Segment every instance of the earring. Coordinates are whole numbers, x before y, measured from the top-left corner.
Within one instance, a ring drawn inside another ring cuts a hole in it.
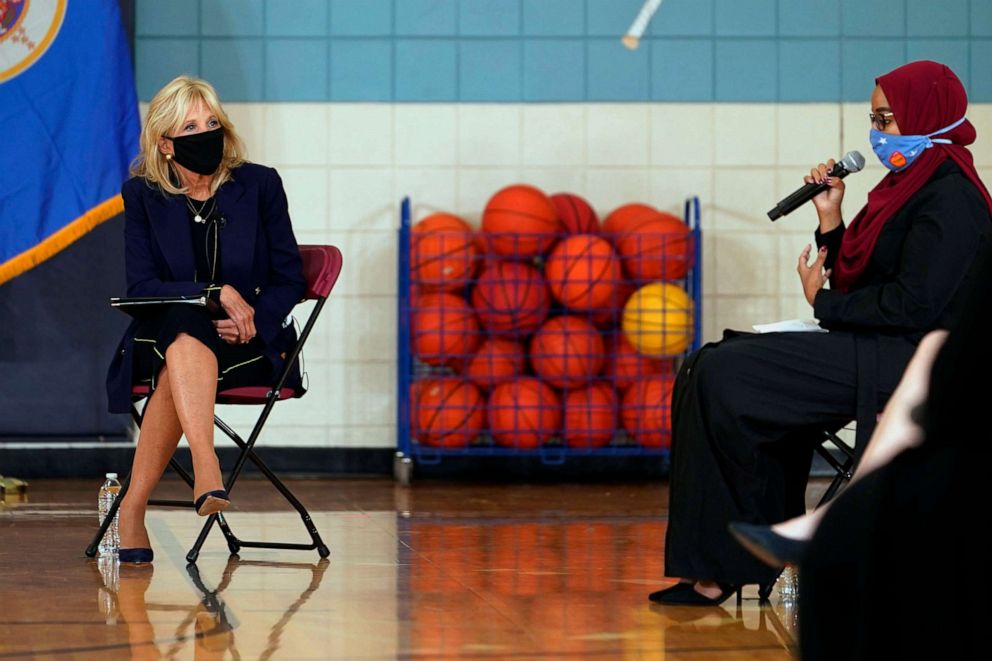
[[[167,160],[172,160],[172,154],[165,154],[166,161]]]

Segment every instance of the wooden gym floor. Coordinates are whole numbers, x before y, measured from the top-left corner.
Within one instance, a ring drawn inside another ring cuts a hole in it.
[[[760,607],[753,586],[739,608],[733,598],[720,607],[698,609],[655,606],[646,601],[647,593],[668,584],[662,577],[667,488],[661,483],[563,485],[467,484],[421,481],[407,489],[382,480],[295,480],[289,484],[308,507],[332,555],[320,562],[316,552],[243,550],[240,559],[230,558],[219,531],[213,530],[195,567],[187,567],[184,555],[203,522],[189,510],[152,509],[148,528],[156,555],[154,566],[118,566],[85,558],[83,551],[96,527],[95,500],[100,481],[34,480],[26,501],[9,496],[0,507],[0,659],[294,659],[790,659],[795,627],[794,606],[776,593],[770,605]],[[227,520],[243,538],[306,542],[300,519],[264,481],[241,480]],[[187,492],[177,481],[166,481],[160,490],[161,497],[184,497]]]

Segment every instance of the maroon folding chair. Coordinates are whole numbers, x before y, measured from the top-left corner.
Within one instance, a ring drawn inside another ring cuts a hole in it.
[[[186,556],[188,562],[195,564],[202,546],[215,523],[219,524],[231,554],[238,554],[241,548],[256,548],[306,550],[316,550],[321,558],[329,556],[329,550],[322,540],[307,511],[295,496],[255,453],[253,448],[276,401],[303,396],[294,389],[284,386],[339,275],[342,265],[342,256],[337,247],[329,245],[300,245],[300,249],[307,286],[304,300],[315,300],[316,304],[303,327],[296,344],[287,356],[285,367],[273,387],[264,386],[234,388],[218,391],[216,402],[220,404],[253,404],[264,406],[246,442],[215,414],[214,424],[241,448],[236,463],[225,483],[225,490],[231,492],[246,462],[250,460],[298,512],[311,539],[311,544],[267,542],[242,540],[235,536],[222,513],[209,515],[194,545]],[[128,488],[130,475],[123,481],[121,490],[95,536],[85,552],[88,557],[95,557],[99,544],[110,525]],[[168,464],[192,489],[194,483],[192,475],[173,457]],[[191,500],[156,500],[149,500],[149,505],[193,507]],[[152,394],[148,385],[134,386],[132,393],[135,403]],[[132,405],[131,416],[140,429],[141,417],[136,406]]]

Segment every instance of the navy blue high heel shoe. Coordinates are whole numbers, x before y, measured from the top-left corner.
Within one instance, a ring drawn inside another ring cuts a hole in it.
[[[118,558],[120,563],[152,563],[154,556],[153,550],[149,548],[121,548],[118,552]]]
[[[738,522],[729,523],[728,528],[733,537],[746,549],[757,558],[775,569],[781,569],[787,565],[795,565],[800,564],[808,544],[806,540],[797,540],[783,536],[777,533],[769,526],[757,525]]]
[[[203,516],[208,516],[224,510],[230,505],[230,501],[229,496],[226,490],[213,490],[205,493],[195,500],[194,506],[198,515]]]

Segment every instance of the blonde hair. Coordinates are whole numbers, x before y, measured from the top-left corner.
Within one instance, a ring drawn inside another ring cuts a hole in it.
[[[141,151],[131,165],[131,174],[144,178],[167,194],[184,194],[189,191],[182,183],[174,166],[159,149],[159,139],[180,130],[188,113],[201,101],[208,107],[224,129],[224,148],[222,161],[215,174],[211,186],[211,193],[215,193],[220,186],[231,179],[231,170],[246,162],[246,150],[243,142],[221,105],[215,89],[207,82],[198,78],[182,75],[172,80],[156,93],[150,103],[140,141]]]

